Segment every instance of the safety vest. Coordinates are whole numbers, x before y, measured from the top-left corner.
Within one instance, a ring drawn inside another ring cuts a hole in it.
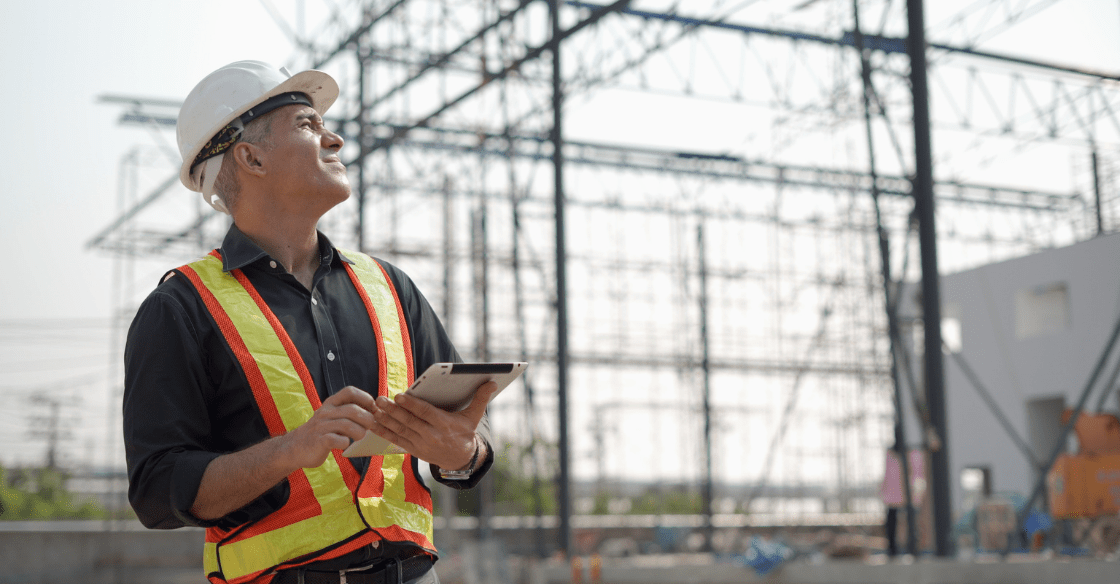
[[[414,471],[412,455],[398,454],[372,457],[364,478],[341,452],[335,449],[320,467],[299,469],[287,477],[291,493],[285,506],[262,518],[230,529],[207,528],[204,549],[204,567],[208,579],[214,583],[270,582],[274,571],[343,555],[378,540],[411,543],[434,555],[431,495]],[[271,436],[281,436],[306,422],[322,404],[310,373],[283,326],[240,269],[223,272],[221,256],[216,249],[206,257],[178,269],[194,285],[240,365]],[[350,279],[364,301],[378,346],[379,374],[377,395],[391,397],[405,390],[413,382],[414,372],[409,335],[403,309],[389,277],[379,263],[360,252],[343,252],[354,264],[344,264]]]

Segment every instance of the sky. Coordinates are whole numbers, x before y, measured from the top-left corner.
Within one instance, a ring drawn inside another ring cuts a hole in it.
[[[0,348],[0,464],[42,456],[42,442],[9,430],[48,410],[30,399],[35,395],[64,395],[77,407],[106,411],[96,396],[111,362],[120,358],[108,343],[112,262],[104,253],[85,249],[86,242],[117,216],[118,165],[129,147],[149,139],[142,130],[119,126],[120,105],[98,103],[99,96],[108,94],[180,100],[207,73],[233,60],[258,59],[283,64],[293,52],[291,45],[259,1],[241,0],[35,0],[7,0],[0,23],[0,71],[4,78],[0,99],[8,138],[0,143],[0,247],[5,250],[0,261]],[[986,43],[985,49],[1108,70],[1120,70],[1120,3],[1115,0],[1066,0]],[[928,1],[933,7],[928,22],[932,27],[940,22],[944,3]],[[104,430],[74,429],[90,445]],[[84,453],[69,453],[69,460],[79,460]]]
[[[51,406],[38,399],[62,400],[60,434],[68,448],[57,456],[67,465],[105,459],[106,421],[118,406],[106,402],[106,380],[120,361],[119,349],[110,343],[112,257],[85,248],[87,242],[117,216],[118,169],[122,156],[134,145],[152,142],[145,130],[118,125],[122,106],[98,102],[102,94],[181,99],[201,77],[230,61],[248,58],[282,62],[293,52],[289,43],[259,2],[207,0],[152,2],[133,0],[90,2],[74,0],[5,1],[0,26],[0,70],[4,77],[0,108],[8,114],[10,137],[0,145],[0,172],[5,177],[0,190],[0,246],[8,251],[0,262],[0,348],[0,464],[39,462],[45,457],[44,422]]]
[[[8,275],[0,281],[0,319],[106,317],[110,313],[108,257],[84,249],[85,242],[116,216],[117,171],[121,155],[143,138],[136,129],[124,129],[116,122],[122,107],[97,101],[104,94],[180,99],[208,72],[241,57],[281,61],[291,53],[289,44],[258,2],[205,0],[168,2],[44,0],[33,2],[7,2],[0,25],[0,69],[6,78],[0,104],[13,124],[11,138],[1,147],[0,165],[6,180],[1,188],[0,245],[10,250],[1,264]],[[58,294],[53,291],[80,287],[81,294]]]

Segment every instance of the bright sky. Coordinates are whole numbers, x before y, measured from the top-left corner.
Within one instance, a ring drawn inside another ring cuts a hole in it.
[[[83,444],[81,451],[59,453],[66,464],[103,457],[106,429],[101,421],[110,416],[104,386],[112,363],[120,361],[119,350],[110,347],[107,319],[111,312],[112,259],[84,248],[86,242],[116,217],[118,169],[122,156],[134,145],[152,142],[145,130],[119,126],[120,105],[97,103],[103,94],[180,99],[207,73],[233,60],[252,58],[282,63],[292,53],[290,45],[258,2],[210,0],[172,1],[113,0],[94,2],[74,0],[41,0],[34,2],[7,2],[0,23],[0,68],[5,78],[0,96],[0,109],[8,114],[10,137],[0,145],[0,203],[0,248],[8,250],[0,263],[5,275],[0,281],[0,368],[0,465],[42,460],[45,440],[27,434],[30,421],[48,411],[28,398],[33,393],[64,398],[63,425],[71,419],[79,424],[66,433],[68,445]],[[61,333],[45,332],[72,318],[82,319],[78,328]]]
[[[8,353],[0,357],[0,464],[28,458],[13,446],[23,438],[3,431],[21,424],[28,405],[26,392],[14,389],[73,385],[101,392],[101,385],[87,380],[108,369],[109,349],[93,333],[78,339],[51,339],[29,346],[16,346],[38,326],[28,322],[49,319],[106,319],[110,312],[111,259],[83,247],[89,239],[115,218],[119,162],[132,145],[149,140],[143,130],[119,126],[120,105],[97,103],[103,93],[180,100],[203,75],[233,60],[258,59],[282,64],[293,53],[290,44],[259,2],[218,0],[35,0],[6,2],[0,22],[0,70],[4,78],[0,109],[5,113],[9,138],[0,144],[0,204],[0,249],[4,249],[0,287],[0,346]],[[1120,70],[1120,3],[1115,0],[1066,0],[991,40],[985,49],[1115,71]],[[927,0],[930,27],[942,22],[945,3]],[[104,406],[92,399],[84,403],[100,412]],[[16,320],[24,322],[19,326],[4,325]]]
[[[258,2],[207,0],[155,2],[120,0],[86,2],[75,0],[43,0],[7,3],[0,24],[0,67],[5,79],[0,105],[8,115],[12,135],[0,148],[0,168],[5,179],[0,194],[5,209],[0,217],[0,246],[9,250],[2,264],[6,275],[0,283],[0,319],[22,318],[103,317],[109,315],[109,259],[84,249],[84,243],[115,217],[118,166],[122,154],[146,137],[118,125],[119,105],[97,103],[98,95],[109,94],[180,99],[208,72],[240,57],[282,61],[292,52],[288,43]]]

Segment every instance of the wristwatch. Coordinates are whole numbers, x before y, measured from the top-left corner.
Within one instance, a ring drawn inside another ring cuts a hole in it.
[[[439,470],[440,478],[447,480],[466,480],[470,478],[475,469],[481,445],[479,440],[476,435],[475,442],[475,450],[466,469],[462,470],[449,470],[441,468]]]

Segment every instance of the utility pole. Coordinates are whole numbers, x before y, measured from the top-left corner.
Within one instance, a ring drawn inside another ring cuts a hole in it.
[[[46,461],[46,467],[56,471],[59,467],[58,450],[60,441],[70,435],[63,432],[61,422],[61,407],[63,402],[58,398],[39,395],[31,398],[32,403],[47,406],[49,413],[45,416],[35,416],[31,418],[33,427],[29,435],[34,438],[46,439],[47,443]]]

